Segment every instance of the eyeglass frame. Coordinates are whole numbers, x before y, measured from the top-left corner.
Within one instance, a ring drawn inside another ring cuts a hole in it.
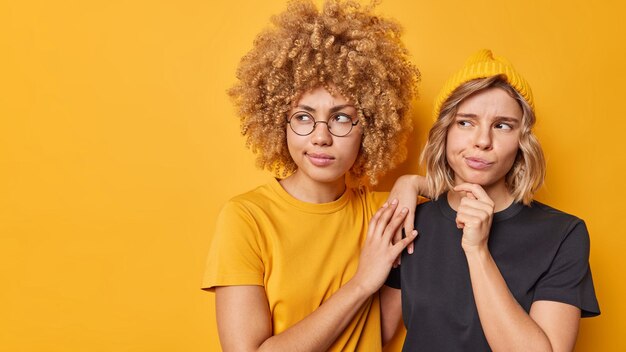
[[[330,119],[337,115],[337,113],[329,117],[326,121],[322,120],[317,120],[308,112],[299,111],[292,114],[286,121],[290,128],[296,135],[303,136],[307,136],[313,133],[316,128],[318,123],[325,123],[330,134],[334,136],[339,138],[344,137],[350,134],[354,127],[358,124],[360,120],[358,118],[355,122],[351,122],[351,126],[349,131],[343,135],[338,135],[334,134],[328,124]],[[303,134],[296,132],[291,124],[291,121],[296,114],[304,114],[310,116],[313,120],[313,127],[309,133]]]

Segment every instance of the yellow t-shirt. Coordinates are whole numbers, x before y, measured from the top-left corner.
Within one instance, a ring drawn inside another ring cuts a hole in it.
[[[272,318],[273,334],[278,334],[303,319],[315,310],[354,275],[358,265],[361,246],[366,236],[368,222],[387,197],[386,193],[370,192],[363,189],[349,189],[337,200],[329,203],[313,204],[300,201],[288,194],[275,179],[268,184],[234,198],[227,202],[219,215],[203,281],[203,289],[209,289],[219,286],[246,285],[262,285],[265,289]],[[331,347],[329,351],[381,351],[380,309],[378,295],[374,295],[362,307],[348,326]]]

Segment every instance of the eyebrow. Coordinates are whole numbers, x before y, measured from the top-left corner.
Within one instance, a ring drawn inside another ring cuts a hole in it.
[[[498,121],[506,122],[511,123],[521,123],[521,119],[510,117],[504,116],[500,116],[496,118],[498,119]]]
[[[521,119],[513,117],[505,116],[497,116],[496,115],[495,120],[507,122],[519,123]],[[468,113],[458,113],[457,112],[456,117],[470,118],[475,119],[478,117],[476,114]]]
[[[455,117],[459,117],[472,118],[476,118],[477,116],[478,115],[467,113],[456,113]]]
[[[333,113],[341,110],[348,107],[355,108],[355,106],[351,104],[341,104],[343,105],[332,106],[334,107],[330,108],[330,112]],[[317,111],[313,108],[309,106],[302,104],[300,104],[296,106],[298,107],[309,112],[314,112]]]

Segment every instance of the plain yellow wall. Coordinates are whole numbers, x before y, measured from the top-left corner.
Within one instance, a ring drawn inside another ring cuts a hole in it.
[[[255,34],[267,24],[269,16],[284,8],[284,0],[264,1],[87,1],[1,0],[0,5],[0,286],[0,351],[219,351],[215,325],[213,296],[198,289],[217,210],[229,198],[269,179],[270,175],[254,168],[254,158],[246,148],[225,89],[233,83],[237,61],[250,47]],[[626,233],[620,219],[624,216],[626,195],[623,184],[626,147],[623,100],[626,79],[625,10],[616,1],[561,0],[385,1],[379,8],[379,13],[396,18],[406,29],[405,41],[422,73],[421,99],[415,102],[416,130],[411,140],[409,160],[381,182],[381,189],[388,189],[396,175],[417,171],[417,156],[430,122],[432,99],[443,82],[473,51],[485,47],[509,58],[528,79],[534,90],[539,118],[537,130],[548,158],[548,178],[538,199],[585,219],[592,235],[591,263],[603,316],[582,321],[577,351],[625,351]]]

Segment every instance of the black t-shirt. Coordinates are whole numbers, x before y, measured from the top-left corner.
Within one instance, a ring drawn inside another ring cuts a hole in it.
[[[403,351],[490,351],[489,346],[483,333],[473,295],[467,261],[461,246],[462,231],[455,226],[456,213],[447,203],[447,195],[443,194],[438,200],[420,204],[417,208],[415,226],[419,233],[415,243],[415,252],[410,255],[403,253],[401,266],[392,271],[387,282],[388,287],[402,288],[402,311],[407,333]],[[600,314],[588,261],[589,253],[589,237],[584,221],[538,202],[533,202],[530,207],[516,202],[508,208],[494,214],[488,245],[491,253],[510,291],[525,311],[529,312],[532,302],[539,300],[563,302],[580,308],[582,317],[590,317]]]

